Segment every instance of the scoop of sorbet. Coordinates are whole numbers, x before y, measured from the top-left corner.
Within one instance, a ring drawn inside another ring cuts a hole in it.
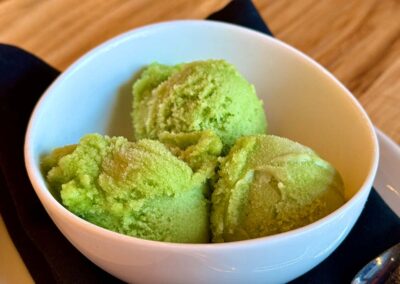
[[[269,135],[248,136],[239,139],[226,157],[222,159],[219,174],[219,180],[212,195],[211,227],[214,242],[223,242],[249,239],[261,237],[291,230],[311,223],[327,215],[339,207],[344,203],[343,190],[343,185],[340,175],[330,164],[322,159],[311,149],[285,138]]]
[[[58,197],[67,209],[90,222],[105,228],[128,235],[151,240],[186,243],[203,243],[209,241],[209,202],[205,196],[209,194],[207,182],[214,170],[217,160],[223,145],[217,136],[209,133],[207,137],[215,138],[214,148],[210,150],[206,144],[196,147],[198,141],[204,141],[202,133],[188,140],[184,149],[175,144],[175,150],[181,154],[183,159],[178,158],[165,146],[160,142],[146,139],[132,143],[121,137],[110,137],[93,134],[84,136],[77,145],[57,149],[42,160],[42,167],[47,175],[47,179],[56,197]],[[193,164],[193,168],[183,160],[186,159]],[[190,156],[190,151],[199,150]]]
[[[222,60],[208,60],[206,61],[198,61],[172,66],[168,66],[155,63],[147,67],[141,74],[139,79],[133,85],[133,110],[132,115],[135,135],[136,139],[145,138],[157,139],[164,132],[179,133],[206,130],[212,130],[221,138],[226,152],[240,136],[265,133],[267,125],[262,103],[256,96],[255,89],[232,65]]]

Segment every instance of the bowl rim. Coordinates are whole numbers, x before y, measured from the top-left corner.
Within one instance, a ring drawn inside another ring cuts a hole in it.
[[[372,123],[360,103],[344,85],[319,63],[302,52],[278,39],[251,29],[233,24],[209,20],[174,20],[154,23],[129,30],[106,41],[88,51],[75,61],[59,76],[55,79],[38,100],[30,117],[25,136],[24,147],[24,156],[25,166],[30,180],[37,195],[47,211],[49,210],[62,214],[66,221],[71,223],[80,228],[103,237],[133,244],[149,247],[155,246],[159,249],[184,251],[199,250],[214,250],[239,249],[251,246],[257,246],[264,242],[273,243],[305,234],[328,223],[333,222],[335,218],[356,205],[359,199],[365,194],[369,194],[378,167],[379,155],[379,149],[377,137]],[[262,41],[270,41],[292,53],[305,64],[310,66],[327,77],[338,86],[342,94],[357,110],[368,130],[373,149],[371,164],[368,174],[357,192],[340,207],[326,216],[308,225],[289,231],[273,235],[246,240],[221,243],[178,243],[148,240],[126,235],[97,226],[79,217],[68,210],[59,202],[55,198],[44,183],[39,182],[38,175],[42,173],[35,164],[30,143],[33,129],[37,121],[36,118],[44,102],[63,80],[67,78],[82,66],[89,63],[92,58],[129,40],[144,33],[154,33],[164,29],[178,28],[183,25],[198,28],[206,27],[223,29],[227,32],[248,34],[248,36],[255,37]]]

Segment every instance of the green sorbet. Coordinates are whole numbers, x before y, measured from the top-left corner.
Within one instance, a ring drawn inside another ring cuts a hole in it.
[[[128,235],[151,240],[185,243],[204,243],[209,242],[209,202],[206,197],[208,193],[208,179],[213,171],[222,146],[210,149],[206,146],[193,156],[192,164],[196,166],[194,170],[184,161],[175,156],[169,149],[160,142],[146,139],[135,142],[130,142],[122,137],[109,137],[96,134],[90,134],[83,137],[78,144],[57,149],[42,160],[42,169],[46,172],[47,180],[53,191],[58,193],[64,206],[75,214],[90,222],[105,228]],[[180,149],[181,154],[189,155],[189,149],[196,148],[197,139],[191,139],[190,143],[192,148]],[[212,139],[217,139],[215,143],[222,145],[218,137],[214,135]],[[208,161],[208,164],[196,163],[200,160]],[[200,133],[197,138],[201,140],[202,135]],[[207,154],[202,159],[203,151]]]
[[[220,137],[224,145],[225,152],[233,145],[237,138],[247,135],[266,133],[267,124],[261,100],[256,96],[255,89],[232,65],[223,60],[208,60],[181,64],[173,66],[168,66],[155,63],[151,64],[141,73],[140,78],[133,84],[133,110],[132,115],[135,135],[136,139],[147,138],[156,139],[165,131],[174,133],[189,132],[205,130],[212,130]]]
[[[311,149],[288,139],[270,135],[258,135],[240,138],[226,157],[222,159],[219,174],[219,180],[212,195],[211,228],[214,242],[228,242],[256,238],[288,231],[311,223],[327,215],[339,207],[344,203],[344,189],[342,180],[338,172],[327,162],[322,159]]]

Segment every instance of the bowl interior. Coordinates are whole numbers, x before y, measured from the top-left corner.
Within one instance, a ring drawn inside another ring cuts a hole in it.
[[[370,122],[355,100],[335,79],[320,67],[297,51],[278,41],[255,32],[229,25],[200,21],[180,21],[159,25],[155,25],[127,33],[104,44],[87,54],[67,70],[51,87],[38,104],[32,117],[27,136],[27,159],[32,163],[28,170],[43,190],[47,187],[40,172],[40,158],[54,148],[68,144],[75,144],[83,134],[95,132],[112,135],[122,135],[132,138],[131,116],[131,86],[138,71],[148,64],[155,61],[168,64],[204,59],[225,59],[236,66],[239,70],[256,88],[258,95],[264,102],[270,133],[287,137],[309,146],[334,165],[343,176],[346,189],[346,198],[353,196],[365,181],[376,158],[376,147]]]

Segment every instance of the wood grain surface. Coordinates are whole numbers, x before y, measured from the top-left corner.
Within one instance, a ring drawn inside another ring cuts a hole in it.
[[[394,0],[253,0],[256,6],[276,37],[303,51],[328,69],[351,90],[367,111],[374,123],[396,141],[400,144],[400,0]],[[0,42],[17,45],[37,55],[58,69],[63,70],[84,53],[100,43],[120,33],[136,27],[155,22],[177,19],[202,19],[227,4],[227,0],[207,0],[202,1],[190,0],[137,0],[131,1],[113,0],[4,0],[0,2]]]

